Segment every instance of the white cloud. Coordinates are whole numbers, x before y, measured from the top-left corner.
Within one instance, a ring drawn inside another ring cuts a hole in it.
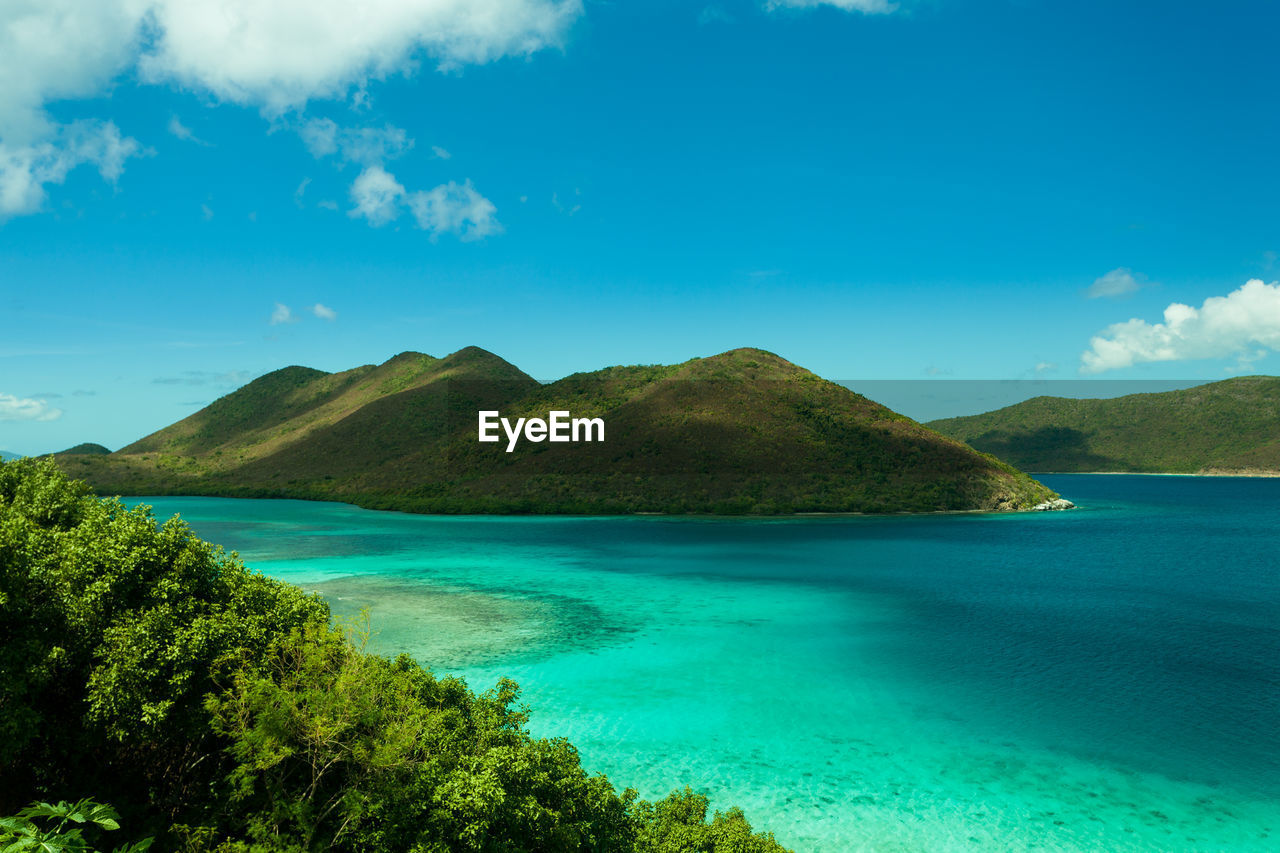
[[[1236,357],[1243,366],[1280,347],[1280,283],[1267,284],[1255,278],[1226,296],[1207,298],[1199,309],[1180,303],[1170,304],[1164,311],[1164,322],[1152,324],[1138,318],[1112,325],[1091,340],[1089,349],[1082,354],[1081,373],[1097,373],[1141,363]]]
[[[337,319],[338,313],[334,310],[320,303],[316,303],[312,308],[312,311],[316,317],[329,321],[333,321]]]
[[[141,150],[137,141],[122,137],[113,123],[93,122],[100,135],[112,134],[120,154],[89,158],[66,137],[84,133],[56,123],[46,111],[48,104],[64,99],[92,97],[104,93],[115,79],[134,68],[141,83],[177,84],[220,101],[254,106],[273,119],[304,108],[310,100],[364,96],[369,83],[397,74],[413,74],[427,57],[442,71],[562,45],[569,28],[583,13],[582,0],[367,0],[357,4],[339,0],[4,0],[0,19],[0,218],[35,212],[43,206],[45,185],[60,183],[71,168],[92,161],[109,181],[120,174],[118,163]],[[169,130],[180,138],[196,138],[175,118]],[[350,155],[366,166],[376,155],[366,152]]]
[[[414,142],[403,129],[388,124],[384,127],[342,128],[333,119],[311,119],[299,126],[298,133],[312,155],[318,159],[336,154],[343,162],[352,162],[367,166],[379,164],[399,156],[413,147]]]
[[[123,137],[113,123],[86,120],[65,125],[54,122],[45,111],[45,104],[53,100],[94,95],[110,79],[130,64],[138,43],[139,28],[145,9],[141,3],[125,1],[87,4],[76,0],[5,0],[0,31],[0,219],[37,212],[44,206],[47,185],[63,183],[68,172],[84,163],[96,165],[104,179],[115,182],[121,172],[124,160],[142,151],[137,141]]]
[[[502,232],[502,227],[495,217],[496,207],[492,202],[477,192],[469,180],[462,185],[452,182],[438,186],[429,191],[419,191],[409,196],[407,202],[420,228],[431,232],[433,240],[441,233],[453,233],[466,242]]]
[[[1096,279],[1088,289],[1086,293],[1089,298],[1114,298],[1135,292],[1141,288],[1145,281],[1145,277],[1140,274],[1134,274],[1131,269],[1122,267],[1113,270]]]
[[[34,213],[45,205],[47,184],[62,184],[70,170],[85,164],[96,166],[101,177],[113,185],[122,173],[124,163],[128,158],[146,153],[135,139],[122,137],[118,128],[111,122],[81,120],[57,127],[50,139],[32,144],[14,146],[0,140],[0,221],[12,216]]]
[[[206,204],[201,204],[201,210],[202,216],[205,221],[210,221],[214,216],[214,211]]]
[[[55,420],[62,415],[62,411],[49,406],[46,400],[41,399],[21,398],[12,395],[0,393],[0,421],[28,421],[45,422]]]
[[[339,98],[376,80],[416,70],[422,53],[433,58],[440,70],[527,54],[562,43],[568,27],[582,14],[582,0],[370,0],[357,4],[342,0],[153,0],[149,3],[158,34],[154,42],[138,63],[145,79],[177,82],[197,90],[210,92],[221,100],[257,106],[270,115],[281,115],[317,98]]]
[[[451,181],[437,186],[430,190],[410,192],[382,167],[375,165],[365,169],[352,184],[350,195],[354,205],[348,215],[354,218],[363,217],[374,227],[379,227],[399,218],[406,209],[412,214],[419,228],[430,232],[433,240],[445,233],[452,233],[464,241],[471,241],[502,232],[503,228],[496,218],[496,206],[476,190],[469,180],[462,184]]]
[[[561,45],[570,26],[583,12],[582,0],[368,0],[354,5],[347,0],[70,0],[5,0],[0,39],[0,125],[11,143],[30,143],[45,135],[49,120],[43,108],[53,100],[96,95],[117,75],[137,64],[144,81],[181,84],[224,101],[254,105],[275,116],[302,107],[310,99],[342,97],[388,75],[414,72],[425,54],[446,70]]]
[[[296,319],[288,306],[277,302],[271,315],[269,321],[269,325],[278,325],[296,322]]]
[[[365,217],[373,227],[378,227],[388,223],[399,217],[405,189],[393,176],[380,166],[374,165],[365,169],[352,184],[350,195],[355,206],[348,214],[353,217]]]
[[[893,12],[898,8],[898,4],[884,0],[766,0],[765,7],[771,11],[781,8],[810,8],[822,6],[830,6],[847,11],[855,11],[870,14],[883,14]]]
[[[442,147],[438,146],[432,146],[432,151],[435,156],[440,159],[447,160],[451,159],[452,156],[450,152]]]
[[[5,0],[0,37],[0,133],[8,145],[23,146],[39,142],[54,134],[56,127],[45,111],[45,103],[56,100],[97,94],[110,79],[133,63],[139,44],[140,28],[148,3],[125,0],[86,3],[81,0]]]
[[[1056,371],[1059,366],[1055,363],[1045,361],[1041,361],[1036,364],[1034,368],[1034,372],[1039,375]]]
[[[175,137],[184,141],[189,141],[202,146],[208,146],[211,144],[197,137],[191,129],[184,125],[176,115],[172,115],[167,126],[168,132]]]

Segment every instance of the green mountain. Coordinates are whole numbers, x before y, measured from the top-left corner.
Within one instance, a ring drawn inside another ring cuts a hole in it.
[[[333,374],[294,366],[266,375],[187,418],[107,456],[61,456],[62,467],[108,494],[200,494],[345,500],[362,506],[422,512],[547,513],[715,512],[719,513],[864,512],[1026,509],[1056,495],[1017,470],[767,352],[746,348],[677,365],[613,367],[542,385],[494,354],[472,347],[440,359],[408,352],[385,363]],[[490,444],[477,441],[478,411],[498,411],[511,422],[565,410],[575,418],[602,418],[605,441],[570,443],[520,441],[510,452],[506,438]]]
[[[1255,473],[1280,472],[1280,377],[1253,376],[1236,378],[1183,390],[1131,395],[1110,399],[1074,399],[1039,397],[989,413],[929,422],[932,428],[1023,469],[1040,472],[1076,472],[1099,471],[1181,473]]]
[[[106,455],[112,452],[103,445],[95,443],[82,443],[62,451],[60,455],[88,454],[89,455]]]
[[[0,461],[5,461],[13,459],[21,458],[19,454],[17,454],[5,451],[0,451]]]

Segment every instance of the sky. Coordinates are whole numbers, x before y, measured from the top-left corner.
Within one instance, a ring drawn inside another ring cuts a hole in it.
[[[0,0],[0,450],[37,454],[92,440],[114,449],[185,416],[259,375],[295,363],[335,372],[414,350],[440,356],[472,344],[492,350],[541,380],[616,364],[677,362],[742,346],[763,347],[833,380],[1034,379],[1210,380],[1280,371],[1279,65],[1273,57],[1278,4],[1021,0],[725,0],[721,2],[534,0]]]

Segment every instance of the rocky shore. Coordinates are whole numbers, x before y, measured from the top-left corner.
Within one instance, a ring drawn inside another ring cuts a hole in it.
[[[1063,498],[1058,498],[1053,500],[1048,501],[1038,504],[1031,508],[1031,511],[1050,511],[1065,510],[1075,508],[1075,504],[1072,502]]]

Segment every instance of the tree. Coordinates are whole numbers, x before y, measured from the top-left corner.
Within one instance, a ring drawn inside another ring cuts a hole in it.
[[[36,798],[94,797],[113,803],[167,849],[238,851],[404,851],[408,853],[552,851],[603,853],[779,853],[771,836],[754,834],[737,809],[706,819],[707,799],[687,789],[652,805],[583,770],[576,750],[566,740],[532,738],[516,684],[506,680],[479,696],[458,679],[437,677],[406,655],[391,659],[365,653],[366,628],[331,625],[325,603],[295,587],[251,572],[236,557],[200,540],[176,517],[158,526],[149,509],[93,498],[82,484],[67,480],[51,460],[0,464],[0,815]],[[90,800],[35,806],[0,826],[28,849],[93,850],[83,829],[113,829],[116,813]]]

